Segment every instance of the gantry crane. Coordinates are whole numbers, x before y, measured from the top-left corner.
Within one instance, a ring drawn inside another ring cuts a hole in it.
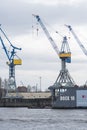
[[[77,36],[76,33],[75,33],[70,25],[64,25],[69,28],[70,31],[76,40],[83,52],[87,57],[87,51]]]
[[[34,15],[33,13],[33,15],[37,20],[41,26],[43,30],[51,44],[53,48],[54,49],[61,60],[61,69],[56,81],[53,86],[54,87],[56,88],[66,86],[71,87],[75,86],[75,82],[74,81],[70,75],[67,69],[66,68],[66,62],[69,63],[71,62],[71,54],[68,42],[67,41],[67,37],[65,36],[64,35],[61,48],[60,52],[56,44],[53,39],[50,35],[48,31],[38,15]]]
[[[22,64],[22,60],[16,55],[16,50],[20,50],[22,49],[14,46],[13,45],[8,38],[5,33],[2,29],[0,25],[0,30],[1,32],[9,43],[11,47],[11,51],[9,52],[7,49],[1,36],[0,35],[0,40],[3,47],[5,53],[8,59],[8,62],[6,62],[9,67],[9,74],[8,85],[9,89],[14,89],[15,90],[16,89],[16,85],[15,72],[15,66],[17,65],[21,65]],[[17,57],[16,59],[14,58]]]

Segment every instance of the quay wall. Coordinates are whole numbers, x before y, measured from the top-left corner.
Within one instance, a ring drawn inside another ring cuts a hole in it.
[[[50,92],[40,92],[36,93],[33,92],[29,93],[17,93],[19,94],[15,93],[8,93],[8,95],[4,97],[3,96],[0,100],[0,107],[21,107],[36,108],[47,108],[51,107],[51,96]]]
[[[39,98],[35,99],[37,98],[32,99],[28,99],[18,98],[2,98],[0,101],[0,107],[22,107],[35,108],[47,108],[51,107],[51,98]]]

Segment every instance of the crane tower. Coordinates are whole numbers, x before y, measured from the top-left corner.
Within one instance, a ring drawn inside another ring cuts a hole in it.
[[[0,40],[3,47],[5,53],[8,59],[8,62],[6,62],[9,67],[9,74],[8,85],[8,89],[12,90],[10,89],[14,90],[13,89],[15,90],[16,89],[16,85],[15,72],[15,66],[17,65],[21,65],[22,64],[22,60],[16,55],[16,50],[21,50],[21,48],[16,47],[12,45],[12,44],[8,38],[5,33],[0,26],[0,30],[1,32],[9,43],[11,48],[11,49],[10,53],[7,49],[1,36],[0,35]],[[15,58],[16,56],[16,60]]]
[[[68,71],[68,69],[66,69],[66,63],[71,63],[71,54],[68,42],[67,41],[67,37],[65,36],[64,35],[61,48],[60,52],[56,44],[53,39],[50,35],[48,31],[38,15],[34,15],[33,13],[33,15],[37,20],[41,26],[43,30],[51,44],[53,48],[61,60],[61,69],[56,81],[55,82],[53,86],[50,87],[52,88],[67,87],[74,87],[75,83],[71,76],[70,75]]]

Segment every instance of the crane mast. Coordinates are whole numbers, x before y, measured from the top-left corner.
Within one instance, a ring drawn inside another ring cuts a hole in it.
[[[71,26],[69,25],[65,25],[67,28],[68,26],[68,28],[76,40],[83,52],[87,57],[87,51],[84,46],[83,46],[81,42],[74,31],[73,30]]]
[[[63,87],[61,86],[66,86],[73,87],[75,84],[74,80],[73,80],[68,71],[66,68],[66,62],[69,63],[71,63],[71,54],[68,42],[67,41],[67,37],[65,36],[64,35],[61,48],[60,52],[57,46],[52,38],[49,33],[45,26],[38,15],[34,15],[33,13],[33,15],[37,20],[41,26],[43,30],[51,44],[54,49],[61,60],[61,68],[60,72],[56,81],[52,87],[54,88]]]
[[[6,47],[3,41],[1,36],[0,35],[0,40],[6,55],[8,59],[8,62],[6,62],[9,67],[9,75],[8,86],[9,88],[7,89],[12,90],[10,89],[14,90],[12,89],[16,90],[16,85],[15,72],[15,66],[17,65],[21,65],[22,63],[21,59],[20,58],[16,58],[15,60],[16,52],[16,50],[21,50],[21,48],[16,47],[12,45],[12,44],[8,38],[5,33],[1,28],[0,26],[0,30],[6,39],[9,43],[12,49],[10,52],[10,54]]]

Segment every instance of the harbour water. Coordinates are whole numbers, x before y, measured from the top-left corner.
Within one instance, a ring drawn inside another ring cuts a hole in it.
[[[57,110],[51,109],[36,109],[20,108],[0,108],[0,130],[87,130],[87,110],[85,109],[55,109]]]

